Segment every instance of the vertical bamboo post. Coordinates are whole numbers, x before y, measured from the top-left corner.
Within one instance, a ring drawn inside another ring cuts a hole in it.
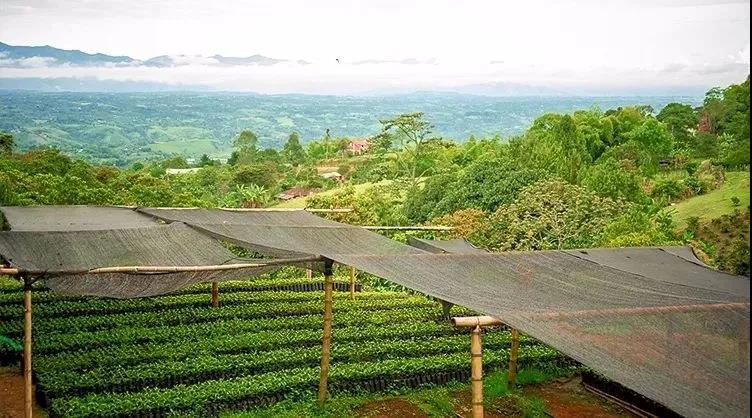
[[[311,278],[312,280],[312,270],[310,269],[306,269],[306,278],[310,280]]]
[[[212,283],[211,292],[211,304],[213,308],[218,308],[219,304],[218,294],[219,290],[217,281],[213,281]]]
[[[510,351],[508,373],[508,387],[510,390],[513,389],[516,383],[517,368],[517,364],[519,347],[519,331],[514,328],[511,331],[512,338]]]
[[[356,272],[355,268],[351,266],[350,269],[350,299],[353,300],[355,299],[356,276]]]
[[[28,278],[24,277],[24,345],[23,349],[24,375],[24,382],[25,390],[24,394],[25,408],[25,418],[32,418],[32,404],[33,400],[32,395],[32,297],[31,293],[32,287],[32,283]]]
[[[477,324],[471,335],[471,355],[472,405],[472,418],[484,418],[483,393],[483,383],[482,354],[481,327]]]
[[[323,405],[327,396],[328,376],[330,367],[330,353],[332,338],[332,303],[333,297],[332,264],[332,260],[326,259],[324,267],[324,319],[323,330],[322,351],[318,399],[320,405]]]

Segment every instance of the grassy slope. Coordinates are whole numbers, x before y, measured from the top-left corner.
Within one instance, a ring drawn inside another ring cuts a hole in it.
[[[736,207],[732,204],[731,197],[738,197],[740,201],[738,208],[745,208],[749,206],[750,202],[750,172],[728,172],[726,175],[726,181],[720,188],[712,191],[704,195],[693,197],[678,203],[674,207],[675,211],[674,218],[680,228],[686,226],[686,220],[691,217],[698,217],[701,219],[707,220],[719,217],[725,214],[732,213]]]
[[[278,208],[306,208],[306,202],[308,197],[301,197],[288,200],[289,201],[284,201],[274,206]],[[370,187],[377,184],[382,185],[388,184],[391,181],[386,180],[376,183],[365,183],[353,185],[356,193],[361,193]],[[336,188],[328,190],[322,192],[317,194],[317,196],[328,196],[340,191],[343,187],[336,187]]]

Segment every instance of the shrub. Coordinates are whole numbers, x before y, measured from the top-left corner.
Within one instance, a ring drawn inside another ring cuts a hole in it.
[[[558,180],[544,180],[524,188],[520,193],[516,202],[501,206],[490,218],[490,229],[477,238],[481,246],[498,250],[536,250],[592,247],[598,242],[604,227],[612,218],[631,206],[627,202],[601,197],[581,187]]]
[[[608,159],[589,168],[585,174],[581,185],[601,196],[616,199],[623,199],[632,202],[638,202],[644,199],[645,195],[641,187],[640,181],[640,177],[634,173],[623,169],[617,161],[613,159]]]
[[[650,195],[655,198],[667,201],[673,201],[685,195],[686,189],[683,181],[676,179],[659,179],[654,184]]]

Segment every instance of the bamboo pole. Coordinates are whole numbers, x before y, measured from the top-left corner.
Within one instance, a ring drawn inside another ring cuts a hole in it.
[[[453,227],[443,226],[381,226],[367,225],[360,227],[369,230],[385,230],[408,231],[450,231],[454,229]]]
[[[240,212],[298,212],[305,211],[315,213],[348,213],[353,211],[353,208],[215,208],[223,211]],[[204,209],[206,208],[192,207],[156,207],[147,209],[178,210],[184,210],[188,211],[198,209]],[[135,209],[140,212],[139,207],[135,206],[117,206],[119,207],[123,207]]]
[[[326,258],[324,269],[324,318],[320,375],[318,398],[319,404],[323,405],[327,396],[328,377],[330,366],[330,354],[332,338],[332,302],[333,298],[332,261]]]
[[[32,289],[32,282],[25,277],[24,280],[24,342],[23,353],[24,387],[25,389],[24,394],[25,418],[32,418],[32,402],[33,404],[32,391],[32,297],[31,293]]]
[[[313,273],[311,269],[306,269],[306,278],[310,280],[311,278],[312,280],[312,273]]]
[[[517,369],[517,365],[519,346],[519,332],[516,328],[511,329],[512,339],[509,358],[508,377],[508,389],[514,389],[516,382]]]
[[[471,359],[472,401],[472,418],[484,418],[483,392],[483,381],[482,358],[481,326],[476,325],[471,334]]]
[[[219,271],[236,270],[249,268],[302,263],[323,260],[318,256],[306,257],[287,259],[262,259],[257,262],[251,263],[226,264],[216,265],[174,266],[120,266],[96,268],[92,269],[68,270],[62,270],[56,271],[48,270],[42,271],[26,270],[22,268],[0,268],[0,274],[17,275],[25,273],[30,274],[44,274],[48,276],[63,275],[96,274],[118,273],[135,274],[151,274],[166,273],[189,272],[198,272]]]
[[[451,318],[451,322],[453,326],[460,328],[473,328],[477,326],[494,326],[503,325],[502,321],[494,317],[490,316],[474,316],[472,317],[455,317]]]
[[[350,269],[350,299],[353,300],[355,299],[355,295],[356,277],[356,272],[355,268],[351,266]]]
[[[211,291],[211,304],[213,308],[218,308],[219,306],[219,284],[216,280],[212,282]]]

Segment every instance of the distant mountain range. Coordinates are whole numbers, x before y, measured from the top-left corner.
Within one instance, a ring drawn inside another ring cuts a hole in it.
[[[300,59],[295,61],[269,57],[258,54],[246,57],[227,57],[220,55],[207,56],[195,55],[163,55],[144,60],[140,60],[127,56],[116,56],[98,53],[92,54],[77,50],[66,50],[48,46],[15,46],[0,42],[0,68],[22,68],[42,66],[76,66],[80,67],[105,66],[142,66],[163,68],[194,64],[199,64],[221,66],[231,66],[254,65],[268,66],[281,63],[292,62],[303,65],[309,63]]]
[[[199,81],[196,77],[182,79],[178,76],[153,76],[163,69],[177,68],[198,65],[213,67],[220,73],[230,67],[241,67],[241,74],[251,67],[269,67],[281,64],[304,66],[311,63],[303,60],[275,58],[257,54],[244,57],[235,57],[219,55],[162,55],[143,60],[121,55],[111,55],[63,49],[50,46],[16,46],[0,42],[0,90],[68,91],[73,92],[113,92],[200,91],[233,91],[252,92],[255,85],[246,83],[238,89],[233,89],[233,84],[220,85],[208,75]],[[576,96],[653,96],[672,95],[701,96],[708,88],[704,86],[682,86],[661,88],[637,86],[621,89],[598,85],[561,90],[547,86],[502,81],[460,85],[449,88],[423,88],[417,93],[406,87],[379,86],[373,90],[351,93],[360,96],[378,96],[410,93],[417,94],[456,94],[495,97],[553,97]],[[436,60],[421,60],[410,58],[402,60],[368,60],[352,62],[348,65],[378,64],[421,65],[434,65]],[[124,79],[123,74],[127,77],[128,69],[150,69],[149,77],[137,79]],[[315,74],[313,69],[297,69],[306,78],[308,73]],[[119,77],[107,77],[116,69]]]

